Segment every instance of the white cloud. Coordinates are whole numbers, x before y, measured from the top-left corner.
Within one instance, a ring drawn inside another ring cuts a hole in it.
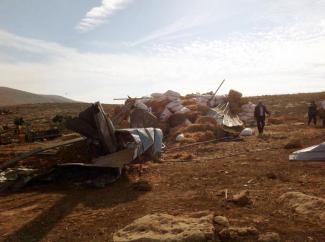
[[[44,40],[33,39],[19,36],[0,29],[0,46],[11,48],[19,50],[31,52],[40,54],[45,52],[49,54],[59,54],[63,55],[67,53],[66,52],[72,50],[69,48],[63,47],[63,46],[56,43],[43,41]]]
[[[133,42],[128,45],[130,46],[134,46],[142,44],[153,41],[159,39],[169,37],[179,33],[180,32],[188,30],[199,26],[207,23],[213,19],[212,16],[208,15],[200,15],[202,16],[188,17],[183,17],[179,19],[171,24],[166,26],[151,33],[144,37]]]
[[[131,1],[132,0],[102,0],[102,2],[100,6],[92,8],[92,9],[87,12],[85,16],[79,23],[76,28],[81,32],[85,32],[93,29],[97,26],[107,21],[107,19],[117,11],[126,7]]]
[[[99,100],[110,103],[114,97],[125,97],[126,95],[139,96],[154,92],[174,89],[183,93],[208,91],[214,89],[219,81],[224,78],[228,80],[223,88],[223,92],[230,88],[237,88],[247,95],[258,94],[318,91],[325,90],[325,21],[314,22],[298,24],[292,24],[275,28],[267,32],[240,34],[234,34],[223,40],[201,40],[185,42],[177,47],[164,44],[151,46],[141,51],[110,54],[81,53],[75,49],[65,47],[55,43],[18,36],[4,31],[0,31],[0,47],[22,50],[21,55],[26,51],[44,55],[48,57],[47,62],[23,62],[18,58],[17,63],[7,62],[0,52],[0,85],[10,86],[40,93],[68,94],[72,98],[89,101]]]

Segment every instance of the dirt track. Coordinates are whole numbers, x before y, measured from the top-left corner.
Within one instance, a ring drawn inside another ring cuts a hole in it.
[[[281,207],[277,202],[278,197],[288,191],[300,191],[307,194],[324,197],[325,191],[325,162],[288,162],[288,155],[292,150],[284,149],[284,145],[292,138],[302,139],[304,147],[324,141],[325,129],[310,127],[297,124],[302,118],[289,120],[287,124],[268,126],[265,137],[249,137],[242,141],[205,144],[178,151],[167,152],[163,155],[161,163],[150,163],[144,167],[144,172],[140,175],[137,169],[130,169],[122,179],[110,187],[95,190],[72,184],[64,186],[50,186],[34,187],[19,193],[0,196],[0,241],[111,241],[113,232],[138,218],[151,213],[162,212],[173,214],[180,214],[193,211],[210,210],[220,215],[225,215],[233,225],[255,226],[261,232],[273,231],[279,233],[283,241],[325,241],[325,226],[316,221],[308,221]],[[247,207],[239,207],[225,200],[223,190],[228,189],[229,196],[244,189],[249,190],[254,203]]]

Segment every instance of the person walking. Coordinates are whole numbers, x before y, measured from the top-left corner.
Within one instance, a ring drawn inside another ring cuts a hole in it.
[[[310,124],[312,120],[313,122],[316,127],[317,121],[317,106],[315,102],[316,101],[312,101],[309,106],[308,109],[308,127]]]
[[[263,134],[265,125],[265,121],[266,115],[267,113],[270,117],[271,114],[267,109],[265,105],[260,101],[256,107],[255,106],[254,116],[256,120],[257,124],[257,129],[258,127],[259,134]]]

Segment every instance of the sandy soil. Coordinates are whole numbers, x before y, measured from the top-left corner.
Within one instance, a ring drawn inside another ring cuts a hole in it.
[[[302,218],[280,206],[276,200],[284,193],[290,191],[298,191],[311,195],[325,197],[325,162],[288,162],[288,156],[293,150],[283,148],[292,139],[301,139],[303,147],[324,142],[325,129],[309,127],[300,123],[304,118],[301,113],[300,117],[291,118],[285,117],[285,124],[267,126],[264,137],[249,137],[239,141],[212,143],[195,146],[177,150],[168,150],[176,146],[172,144],[168,146],[162,157],[161,163],[147,163],[140,174],[136,168],[128,170],[120,181],[103,189],[91,189],[76,184],[56,185],[47,185],[29,188],[20,193],[0,195],[0,241],[111,241],[113,232],[125,226],[138,218],[151,213],[164,212],[174,215],[204,210],[210,210],[219,215],[225,215],[235,225],[255,226],[261,233],[270,231],[279,233],[283,241],[325,241],[325,225],[317,221]],[[249,190],[253,201],[252,206],[240,207],[227,201],[223,193],[226,188],[229,196],[245,189]]]

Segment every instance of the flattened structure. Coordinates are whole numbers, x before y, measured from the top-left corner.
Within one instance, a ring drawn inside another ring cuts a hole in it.
[[[289,160],[292,161],[325,161],[325,142],[323,142],[323,143],[300,150],[296,151],[289,155]]]

